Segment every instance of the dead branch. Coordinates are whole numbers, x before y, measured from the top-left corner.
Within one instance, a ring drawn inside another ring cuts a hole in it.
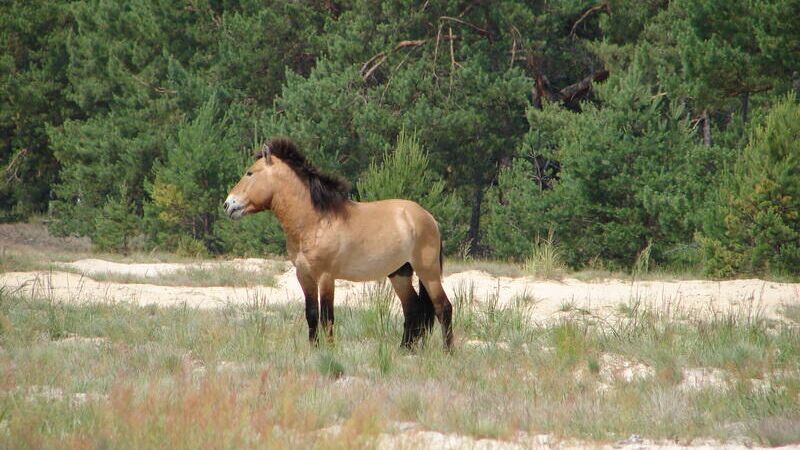
[[[362,77],[365,81],[369,79],[374,72],[383,64],[387,58],[386,54],[381,54],[372,67],[371,67],[366,71],[367,72],[362,74]]]
[[[360,69],[360,72],[364,81],[368,80],[381,65],[385,62],[388,57],[388,53],[382,51],[372,57],[363,64]],[[403,48],[414,47],[418,47],[425,44],[427,40],[404,40],[397,43],[389,53],[392,53]]]
[[[604,11],[609,14],[611,14],[611,9],[609,3],[606,1],[600,4],[590,8],[581,15],[578,20],[574,23],[572,27],[569,36],[574,37],[577,27],[586,19],[590,16],[599,12]]]
[[[27,155],[30,150],[27,148],[23,148],[16,154],[8,164],[5,169],[3,173],[5,180],[6,184],[19,180],[18,171],[18,167],[22,161]]]
[[[438,28],[436,42],[434,51],[433,62],[433,78],[437,78],[436,70],[436,66],[438,54],[438,49],[441,37],[441,33],[443,24],[440,22]]]
[[[462,67],[455,59],[454,52],[454,48],[453,41],[454,43],[454,38],[451,27],[448,27],[448,33],[450,45],[451,68],[454,70],[456,66],[458,67]]]
[[[402,41],[397,44],[392,51],[396,51],[402,48],[409,47],[417,47],[425,44],[427,40],[405,40],[407,41]]]
[[[379,53],[375,55],[365,62],[360,69],[360,73],[363,75],[369,66],[376,60],[382,57],[385,57],[385,52],[379,52]]]
[[[451,68],[449,76],[448,100],[452,92],[453,80],[453,75],[455,68],[458,63],[455,61],[454,50],[452,27],[448,27],[448,34],[450,38],[449,43],[450,41],[450,50]]]
[[[513,25],[511,25],[512,46],[510,60],[510,67],[508,68],[513,68],[516,59],[517,43],[517,36],[521,36],[517,28]]]
[[[485,29],[471,23],[458,18],[447,16],[441,16],[438,20],[448,20],[456,22],[470,27],[477,31],[484,36],[488,36],[489,32]]]
[[[608,70],[603,69],[592,74],[586,77],[579,82],[561,89],[558,93],[560,100],[566,103],[572,103],[578,98],[585,96],[591,89],[594,82],[600,82],[604,81],[608,78],[609,74]]]

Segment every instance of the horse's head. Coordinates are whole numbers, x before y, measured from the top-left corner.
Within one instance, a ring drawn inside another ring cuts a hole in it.
[[[256,160],[247,170],[241,179],[230,191],[223,205],[226,214],[233,219],[238,219],[245,215],[269,209],[274,192],[273,172],[275,167],[272,161],[269,145],[265,144],[256,155]]]

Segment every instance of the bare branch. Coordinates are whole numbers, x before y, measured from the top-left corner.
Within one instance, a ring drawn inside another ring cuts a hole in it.
[[[578,20],[574,23],[572,27],[569,35],[574,37],[577,27],[586,19],[590,16],[601,11],[605,11],[609,14],[611,14],[610,4],[605,0],[604,2],[600,4],[590,8],[582,14]]]
[[[365,81],[369,79],[378,68],[384,63],[388,56],[387,52],[380,52],[368,60],[361,66],[360,71],[362,77]],[[392,53],[403,48],[414,47],[418,47],[425,44],[427,40],[405,40],[396,44],[389,53]]]
[[[593,82],[601,82],[607,79],[609,75],[609,71],[604,69],[591,74],[577,83],[564,88],[558,92],[558,96],[564,103],[571,103],[579,97],[586,95],[591,90]]]
[[[402,41],[397,44],[392,51],[396,51],[402,48],[409,47],[416,47],[424,45],[426,42],[426,40],[405,40],[407,41]]]
[[[379,53],[375,55],[365,62],[360,69],[360,73],[363,75],[366,71],[369,66],[376,60],[382,57],[385,57],[385,52],[379,52]]]
[[[6,184],[19,180],[18,171],[18,167],[22,161],[27,155],[30,149],[27,148],[23,148],[17,153],[7,165],[3,173],[5,180]]]
[[[438,54],[438,49],[441,37],[441,33],[443,24],[440,22],[437,33],[436,42],[434,51],[433,62],[433,77],[435,78],[437,77],[436,70],[436,66]]]
[[[376,61],[374,65],[365,73],[362,76],[365,81],[369,79],[374,72],[380,67],[387,58],[386,54],[382,54]]]
[[[455,59],[454,52],[454,48],[453,41],[454,43],[454,38],[451,27],[448,27],[448,32],[450,44],[450,46],[451,68],[454,70],[456,66],[461,67],[462,67]]]
[[[487,30],[470,23],[458,18],[447,16],[441,16],[438,20],[448,20],[456,22],[470,27],[477,31],[481,34],[487,36],[490,34]]]

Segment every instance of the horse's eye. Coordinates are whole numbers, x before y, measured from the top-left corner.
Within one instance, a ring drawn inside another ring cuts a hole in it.
[[[249,171],[247,172],[246,173],[247,176],[252,176],[253,172]]]

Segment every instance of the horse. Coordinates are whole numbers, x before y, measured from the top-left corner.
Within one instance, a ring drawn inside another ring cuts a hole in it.
[[[404,317],[404,330],[401,345],[409,349],[432,329],[435,317],[441,326],[445,349],[452,348],[452,306],[442,284],[442,241],[437,222],[429,212],[413,201],[399,199],[359,202],[348,199],[349,184],[340,178],[323,173],[311,163],[290,139],[275,138],[266,142],[254,154],[254,161],[230,192],[223,205],[224,211],[234,221],[246,215],[268,210],[276,216],[285,234],[288,256],[296,269],[297,277],[305,298],[305,312],[311,345],[318,343],[317,328],[320,322],[330,342],[334,337],[334,296],[335,280],[372,281],[387,277],[400,300]],[[419,294],[415,291],[412,280],[415,271],[419,279]]]

